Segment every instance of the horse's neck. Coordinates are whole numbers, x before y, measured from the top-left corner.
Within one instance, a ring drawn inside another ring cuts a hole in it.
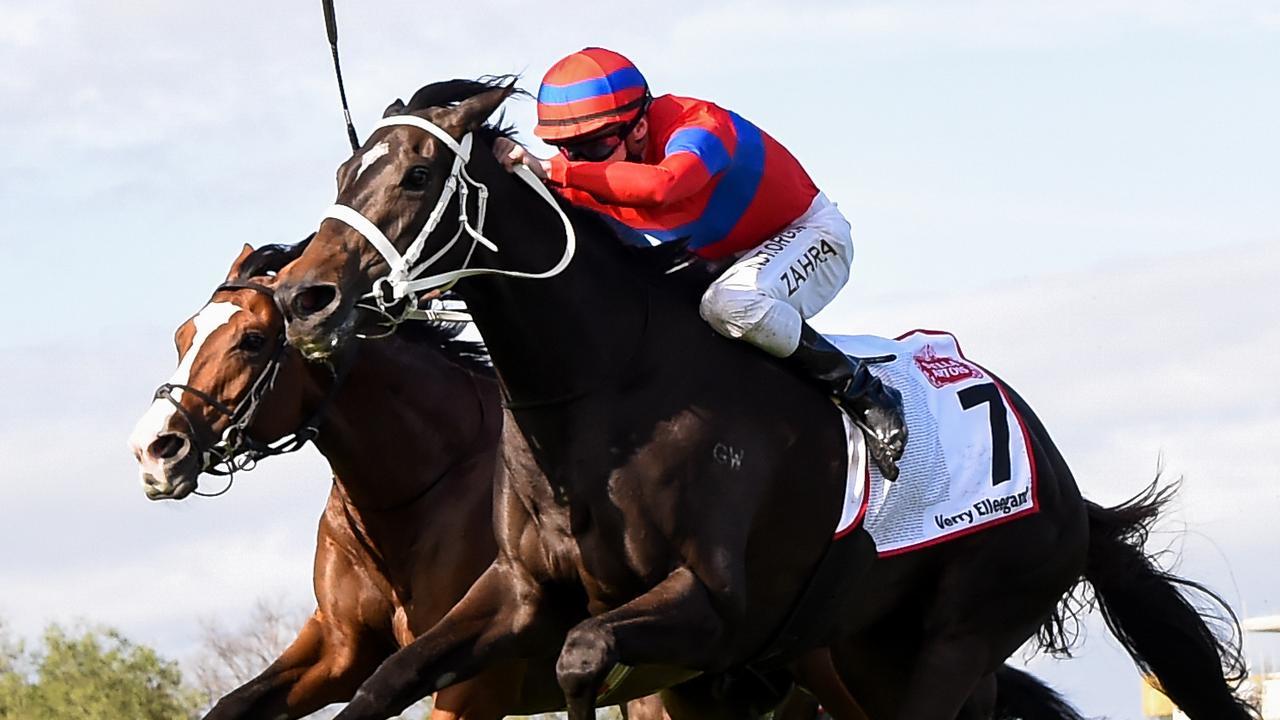
[[[371,341],[361,348],[329,411],[315,443],[325,456],[353,509],[360,513],[409,508],[436,486],[458,480],[448,471],[487,448],[498,411],[495,381],[476,375],[446,359],[440,352],[397,340]]]
[[[516,402],[565,396],[579,392],[596,380],[614,375],[635,354],[648,322],[650,288],[625,261],[614,237],[601,237],[609,230],[601,223],[578,222],[577,255],[560,275],[540,281],[483,275],[465,280],[457,287],[466,300],[511,397]],[[542,199],[511,181],[509,192],[497,193],[489,201],[495,210],[485,232],[501,249],[496,259],[502,269],[540,271],[555,265],[564,252],[566,239],[561,221]]]

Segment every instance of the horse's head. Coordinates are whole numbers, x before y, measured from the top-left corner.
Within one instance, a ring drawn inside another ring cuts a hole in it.
[[[338,199],[303,255],[280,274],[277,283],[278,299],[288,318],[288,340],[311,360],[329,357],[355,335],[360,318],[371,319],[377,316],[359,313],[361,307],[393,307],[404,299],[383,282],[389,278],[408,281],[412,264],[429,261],[433,272],[462,267],[476,250],[476,241],[463,231],[458,209],[466,207],[473,223],[480,206],[480,186],[467,182],[465,166],[484,164],[485,171],[499,167],[490,156],[469,164],[470,137],[515,89],[506,79],[496,82],[458,80],[430,85],[419,91],[407,106],[398,100],[385,111],[383,120],[358,152],[340,166],[337,175]],[[477,147],[474,155],[489,155],[488,148]]]
[[[297,246],[268,246],[255,251],[247,244],[233,264],[224,284],[219,287],[205,306],[180,326],[174,337],[180,363],[170,380],[157,390],[154,401],[130,435],[129,445],[140,466],[144,490],[150,499],[181,499],[194,492],[201,472],[218,469],[244,451],[244,443],[267,443],[296,431],[302,424],[305,366],[295,353],[285,352],[283,318],[274,301],[271,274],[298,255],[304,243]]]

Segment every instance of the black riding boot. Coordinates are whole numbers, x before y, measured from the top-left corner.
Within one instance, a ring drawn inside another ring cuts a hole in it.
[[[868,370],[866,364],[849,357],[806,323],[803,323],[798,348],[786,360],[806,375],[819,381],[833,393],[838,404],[865,433],[869,453],[887,480],[895,480],[898,475],[897,461],[901,458],[907,439],[907,430],[903,415],[901,394],[895,389],[885,385]]]

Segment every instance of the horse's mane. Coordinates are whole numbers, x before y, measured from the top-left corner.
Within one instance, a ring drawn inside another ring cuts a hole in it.
[[[486,346],[481,342],[460,340],[456,337],[465,329],[465,323],[442,321],[411,321],[401,326],[396,336],[412,343],[426,345],[442,353],[451,361],[469,370],[492,377],[495,373]],[[241,282],[272,276],[301,254],[315,233],[295,244],[273,244],[261,246],[250,253],[241,264],[235,279]]]
[[[438,321],[409,321],[400,325],[395,333],[396,337],[413,344],[423,344],[438,350],[456,364],[470,371],[489,377],[497,377],[486,345],[481,341],[462,340],[457,337],[466,327],[465,323]]]
[[[247,282],[256,278],[262,278],[274,276],[286,265],[301,255],[315,234],[313,233],[306,238],[296,243],[290,244],[270,244],[261,246],[253,250],[244,260],[238,268],[234,279],[241,282]]]

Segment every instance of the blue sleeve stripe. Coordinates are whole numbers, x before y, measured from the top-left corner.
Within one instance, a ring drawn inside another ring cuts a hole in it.
[[[691,238],[690,248],[694,249],[712,245],[722,240],[732,231],[754,200],[762,178],[765,164],[765,149],[763,137],[759,129],[735,113],[729,113],[736,132],[736,147],[732,165],[725,173],[711,195],[701,217],[681,230]]]
[[[680,240],[687,241],[690,249],[698,249],[713,245],[725,239],[734,228],[755,199],[763,175],[765,162],[765,148],[763,136],[758,128],[734,113],[730,113],[736,136],[735,154],[728,161],[729,165],[719,177],[717,184],[698,218],[681,226],[670,228],[635,228],[645,234],[665,243]]]
[[[566,85],[543,84],[539,91],[538,102],[551,105],[559,105],[609,95],[615,92],[635,88],[645,87],[645,81],[639,70],[633,67],[628,67],[617,70],[605,76],[589,79]]]
[[[689,127],[677,131],[671,137],[665,147],[665,155],[671,155],[680,152],[689,152],[699,157],[711,175],[716,175],[730,165],[730,156],[721,139],[708,129],[700,127]]]

